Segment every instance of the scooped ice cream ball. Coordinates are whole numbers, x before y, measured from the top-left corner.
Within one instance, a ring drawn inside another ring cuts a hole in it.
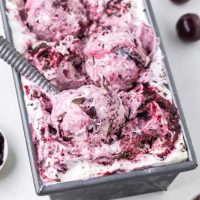
[[[80,88],[76,90],[69,90],[64,92],[60,94],[53,108],[52,115],[52,123],[55,127],[59,127],[62,135],[67,136],[81,135],[81,137],[87,136],[89,134],[97,134],[103,137],[106,137],[110,134],[117,132],[123,125],[125,121],[125,117],[126,111],[119,97],[114,93],[109,91],[102,87],[100,88],[93,85],[87,85]]]
[[[49,41],[62,39],[66,36],[71,34],[78,36],[84,29],[88,22],[86,15],[86,11],[80,0],[75,0],[71,1],[65,0],[47,1],[43,0],[37,1],[39,0],[27,0],[24,6],[24,10],[20,11],[22,21],[24,22],[30,31],[36,34],[38,39]]]
[[[138,79],[141,70],[145,69],[149,65],[150,59],[148,56],[139,39],[138,39],[132,34],[128,32],[118,31],[120,32],[114,32],[108,29],[102,29],[102,30],[92,35],[87,42],[84,52],[86,57],[86,61],[85,65],[86,71],[90,77],[94,82],[106,80],[111,87],[116,90],[125,90],[131,88],[133,83]]]

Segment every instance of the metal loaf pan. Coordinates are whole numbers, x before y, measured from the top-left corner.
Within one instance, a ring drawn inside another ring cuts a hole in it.
[[[31,137],[31,131],[29,125],[27,112],[24,100],[24,96],[20,77],[13,69],[13,75],[14,79],[19,103],[26,141],[32,172],[36,193],[39,195],[51,195],[52,199],[94,199],[111,199],[151,192],[167,190],[168,187],[175,178],[180,172],[188,171],[197,168],[197,162],[189,134],[179,100],[172,76],[162,41],[161,40],[160,47],[164,56],[164,62],[165,64],[167,77],[169,82],[169,86],[173,95],[175,103],[179,111],[182,124],[182,128],[188,152],[188,160],[184,162],[157,167],[151,167],[147,169],[141,169],[126,173],[116,174],[108,176],[95,178],[87,180],[74,181],[46,186],[42,186],[35,164],[35,157],[34,148]],[[13,41],[12,34],[6,14],[5,0],[1,0],[0,3],[1,11],[6,37],[12,43]],[[158,37],[161,38],[153,12],[150,0],[146,0],[145,3],[147,15]]]

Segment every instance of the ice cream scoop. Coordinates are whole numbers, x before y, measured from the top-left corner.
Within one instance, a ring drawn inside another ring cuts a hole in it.
[[[18,73],[26,78],[31,81],[32,81],[45,90],[45,91],[50,92],[57,94],[59,93],[59,90],[50,82],[32,65],[11,45],[8,41],[1,36],[0,37],[0,58],[1,58],[14,68]]]

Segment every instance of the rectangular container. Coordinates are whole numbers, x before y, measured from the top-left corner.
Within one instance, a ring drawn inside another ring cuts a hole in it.
[[[32,172],[36,193],[39,195],[51,195],[53,199],[60,199],[60,198],[73,200],[78,199],[103,199],[103,200],[135,195],[151,192],[167,190],[168,187],[180,172],[188,171],[197,168],[197,162],[191,141],[179,100],[172,76],[162,41],[161,40],[160,47],[164,56],[164,60],[166,71],[166,73],[171,91],[173,96],[174,102],[176,105],[180,114],[181,123],[185,141],[187,146],[188,156],[188,160],[181,163],[173,164],[157,167],[152,167],[147,169],[143,169],[130,172],[101,177],[85,180],[74,181],[46,186],[42,186],[35,164],[35,157],[34,148],[31,137],[31,131],[29,125],[27,112],[24,100],[24,96],[20,77],[13,69],[13,74],[18,98],[27,146]],[[12,43],[13,41],[12,34],[6,14],[5,0],[1,0],[0,3],[1,11],[6,37]],[[146,0],[145,3],[146,11],[149,21],[153,26],[157,36],[161,38],[153,12],[150,0]]]

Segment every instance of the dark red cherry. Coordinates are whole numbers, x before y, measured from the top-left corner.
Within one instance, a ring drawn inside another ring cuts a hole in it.
[[[200,17],[196,14],[189,13],[191,14],[186,14],[181,17],[178,21],[176,26],[178,35],[182,40],[189,41],[196,41],[200,40]]]
[[[4,138],[2,134],[1,133],[0,131],[0,167],[3,163],[4,149]]]
[[[177,4],[180,4],[188,2],[190,0],[170,0],[173,2]]]
[[[200,200],[200,195],[198,196],[193,200]]]

